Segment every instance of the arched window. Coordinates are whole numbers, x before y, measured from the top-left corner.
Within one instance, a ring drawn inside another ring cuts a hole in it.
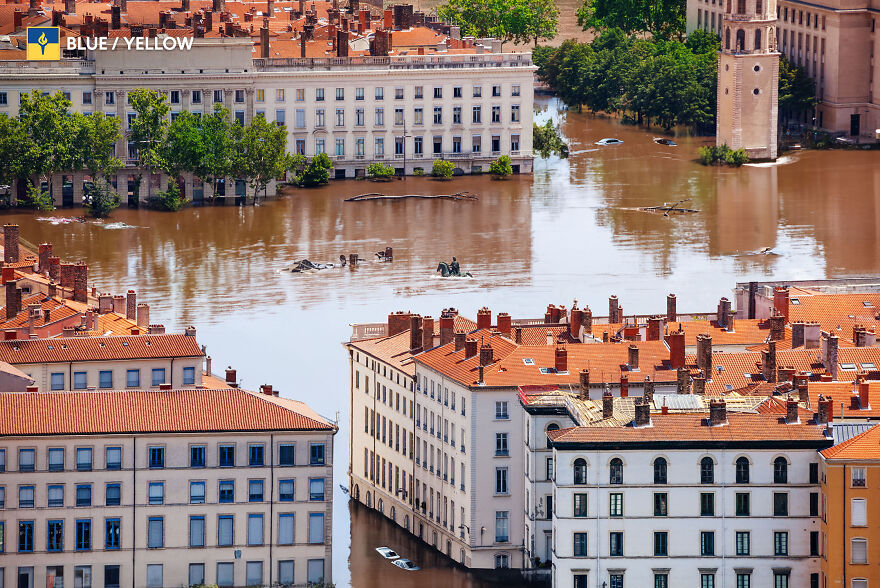
[[[556,423],[552,423],[547,426],[546,431],[548,433],[559,429],[559,425],[555,424]],[[549,437],[547,437],[547,448],[551,448],[551,443]]]
[[[756,15],[760,16],[762,13],[762,0],[756,0],[756,7],[755,11]]]
[[[703,458],[700,463],[700,479],[702,484],[714,484],[714,462],[712,458],[707,456]]]
[[[744,484],[749,483],[749,463],[748,459],[744,457],[741,457],[736,460],[736,468],[735,477],[736,483],[740,484]]]
[[[729,50],[730,48],[730,30],[729,28],[725,30],[725,49]]]
[[[587,485],[587,465],[586,461],[582,458],[577,458],[574,463],[574,484],[579,485]]]
[[[746,12],[746,0],[737,0],[737,14],[745,14]]]
[[[654,484],[667,484],[667,462],[664,457],[659,457],[654,460],[653,468],[654,472],[653,476],[654,480]]]
[[[736,35],[736,42],[735,51],[740,52],[744,50],[745,46],[745,31],[742,29],[738,29]]]
[[[754,45],[754,49],[759,51],[762,47],[762,37],[760,28],[755,30]]]
[[[774,461],[774,483],[779,484],[786,484],[787,482],[788,465],[786,459],[783,457],[777,457]]]
[[[609,480],[609,484],[623,484],[623,465],[622,460],[618,458],[613,458],[610,463]]]

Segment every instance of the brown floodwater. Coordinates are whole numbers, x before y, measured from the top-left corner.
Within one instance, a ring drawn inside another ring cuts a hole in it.
[[[132,287],[151,307],[151,319],[175,330],[193,323],[214,361],[214,372],[232,364],[249,388],[270,382],[284,394],[306,400],[324,415],[341,420],[336,442],[336,483],[344,483],[347,461],[347,363],[340,343],[350,335],[350,323],[381,321],[389,311],[401,309],[437,316],[443,307],[455,306],[471,317],[483,305],[518,316],[539,316],[549,302],[570,305],[573,298],[604,315],[608,295],[617,294],[628,313],[648,313],[664,307],[666,292],[677,292],[681,311],[708,311],[739,281],[754,279],[796,279],[866,275],[880,272],[880,151],[799,152],[775,165],[747,166],[739,169],[705,168],[695,162],[697,148],[708,139],[679,137],[677,148],[654,144],[653,133],[610,120],[558,109],[555,101],[540,100],[541,117],[554,116],[571,142],[570,160],[535,161],[535,174],[496,182],[487,177],[462,177],[446,183],[417,177],[384,185],[345,180],[314,191],[291,191],[290,196],[255,207],[204,207],[169,213],[119,209],[110,220],[135,226],[116,230],[92,223],[53,224],[32,213],[6,213],[1,220],[20,224],[22,237],[31,243],[52,241],[61,257],[88,261],[90,282],[103,291],[123,292]],[[339,586],[480,585],[465,572],[439,564],[431,551],[411,542],[399,547],[427,572],[411,576],[387,576],[388,567],[371,552],[378,542],[406,539],[397,529],[351,513],[344,494],[337,490],[334,523],[334,579]],[[365,192],[441,194],[462,190],[477,193],[478,201],[427,200],[343,202],[346,197]],[[350,253],[358,253],[368,261],[356,268],[334,268],[311,274],[289,274],[280,270],[298,258],[328,263]],[[438,262],[456,256],[473,279],[441,279],[435,272]],[[701,212],[669,217],[637,209],[690,198],[685,205]],[[393,246],[394,262],[378,262],[372,253]],[[625,140],[622,145],[599,147],[593,143],[606,136]],[[76,209],[53,213],[68,218],[82,213]],[[756,253],[771,246],[773,254]]]

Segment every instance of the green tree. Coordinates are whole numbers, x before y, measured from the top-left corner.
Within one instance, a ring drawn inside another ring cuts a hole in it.
[[[48,191],[44,191],[38,184],[32,183],[28,183],[24,199],[19,201],[19,205],[25,208],[29,208],[40,211],[49,211],[54,210],[54,203]]]
[[[302,165],[298,174],[294,177],[294,182],[296,186],[307,188],[320,186],[329,183],[330,177],[330,170],[333,166],[332,159],[325,153],[316,154],[308,163]]]
[[[122,162],[114,153],[114,148],[120,136],[120,126],[119,119],[115,117],[109,117],[101,112],[96,112],[90,115],[82,116],[79,122],[79,134],[77,138],[78,147],[81,151],[80,161],[81,167],[88,170],[95,182],[99,176],[106,176],[114,173],[122,167]]]
[[[557,128],[553,123],[549,118],[543,126],[533,122],[533,150],[537,153],[544,159],[548,159],[551,155],[556,154],[563,158],[568,157],[568,146],[562,138]]]
[[[498,31],[503,16],[502,11],[502,0],[448,0],[436,8],[436,12],[439,17],[455,24],[460,27],[462,36],[472,36],[482,38],[493,36],[502,37]]]
[[[585,0],[577,12],[578,22],[584,30],[602,30],[612,28],[619,28],[629,35],[636,33],[649,33],[654,37],[681,37],[685,31],[686,4],[685,0]]]
[[[154,168],[164,169],[161,154],[166,131],[168,113],[170,108],[165,95],[145,88],[138,88],[129,93],[130,104],[136,115],[129,128],[129,139],[135,146],[137,150],[137,159],[141,170],[146,169],[148,174],[148,201],[152,199],[151,189],[152,183],[151,179]],[[139,186],[142,176],[142,172],[139,172],[137,182]]]
[[[447,179],[452,178],[455,166],[451,161],[440,159],[433,161],[432,172],[432,176]]]
[[[22,158],[25,147],[25,132],[18,119],[3,113],[0,117],[0,185],[14,185],[21,174]]]
[[[77,135],[81,117],[71,116],[69,110],[71,102],[59,91],[49,96],[43,96],[40,91],[34,90],[28,94],[22,94],[18,117],[23,136],[19,135],[22,142],[19,152],[17,167],[20,178],[30,178],[33,184],[38,183],[44,177],[52,188],[52,174],[73,168],[78,159],[75,139]]]
[[[540,39],[548,40],[556,37],[558,24],[558,10],[553,0],[448,0],[436,8],[437,15],[459,26],[463,36],[474,36],[480,38],[493,37],[506,41],[537,44]]]
[[[232,138],[230,144],[233,154],[230,161],[229,172],[235,175],[247,178],[256,196],[260,191],[265,189],[272,179],[282,176],[288,167],[289,159],[286,153],[287,131],[285,126],[271,123],[263,116],[255,116],[247,126],[232,125],[229,132]]]
[[[395,175],[395,171],[393,167],[380,162],[375,162],[367,165],[366,172],[368,177],[377,179],[384,178],[390,178]]]
[[[779,63],[778,106],[783,118],[795,118],[805,112],[809,112],[818,102],[816,98],[815,80],[809,77],[804,69],[789,62],[785,55],[781,55]]]
[[[489,169],[489,173],[499,179],[511,175],[513,171],[510,157],[506,155],[502,155],[491,163]]]
[[[179,185],[177,181],[169,181],[167,190],[159,192],[148,201],[151,207],[164,211],[175,212],[179,210],[187,204],[186,199],[181,194]]]
[[[98,218],[103,218],[109,216],[112,211],[120,206],[120,197],[109,182],[105,178],[101,177],[94,180],[88,191],[88,195],[86,203],[86,208],[91,216]]]
[[[182,111],[167,126],[166,135],[159,148],[159,156],[167,173],[172,177],[176,177],[185,172],[193,172],[199,164],[204,155],[204,144],[200,130],[200,124],[199,117],[188,111]]]
[[[238,125],[231,120],[230,111],[220,104],[215,104],[211,114],[202,117],[198,128],[201,141],[201,154],[193,170],[196,176],[212,185],[212,196],[217,193],[218,182],[231,172],[233,156],[232,151],[232,125]],[[264,151],[257,157],[264,157],[274,145],[274,143]],[[271,135],[265,134],[266,138],[272,141]],[[264,129],[266,125],[261,125],[260,130]],[[255,153],[251,145],[251,154]],[[257,176],[249,176],[253,179]],[[259,164],[254,169],[259,168]]]

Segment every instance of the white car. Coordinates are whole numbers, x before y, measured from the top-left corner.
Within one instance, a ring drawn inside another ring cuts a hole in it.
[[[401,558],[391,562],[396,566],[404,570],[409,571],[415,571],[420,570],[420,567],[416,566],[413,562],[405,558]]]
[[[604,138],[596,142],[597,145],[611,145],[622,144],[623,142],[622,140],[614,138]]]
[[[376,550],[383,558],[390,560],[397,560],[400,556],[396,552],[389,548],[384,546],[382,547],[377,547]]]

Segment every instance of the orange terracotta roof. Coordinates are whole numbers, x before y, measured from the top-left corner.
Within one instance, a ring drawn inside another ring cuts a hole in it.
[[[880,418],[880,381],[868,381],[868,407],[860,408],[860,404],[852,402],[854,398],[858,399],[858,384],[851,382],[809,382],[808,389],[811,408],[818,409],[818,397],[821,395],[832,400],[832,411],[834,418]]]
[[[111,313],[100,314],[95,316],[96,322],[96,327],[93,336],[114,335],[130,335],[134,328],[140,329],[136,322],[129,320],[123,315],[113,312]]]
[[[825,437],[824,427],[802,422],[789,424],[776,415],[741,413],[727,411],[727,424],[716,426],[709,426],[706,412],[692,413],[651,414],[651,425],[646,427],[575,427],[548,432],[552,443],[560,445],[581,445],[617,447],[659,445],[667,444],[681,447],[689,443],[698,444],[703,447],[722,446],[728,444],[754,444],[758,446],[771,446],[775,444],[790,444],[818,448],[829,445],[831,441]]]
[[[34,327],[41,327],[81,314],[66,304],[64,300],[56,297],[48,298],[44,295],[38,294],[23,299],[21,303],[22,309],[15,317],[3,321],[0,325],[0,330],[22,328],[28,326],[30,321],[28,305],[39,304],[41,312],[39,317],[34,320]],[[51,314],[48,323],[44,320],[46,310]],[[0,310],[0,317],[5,317],[5,305]]]
[[[874,461],[880,460],[880,427],[876,426],[843,442],[826,449],[820,452],[825,459],[830,461],[841,460]]]
[[[182,334],[164,334],[160,335],[149,335],[98,337],[75,337],[0,341],[0,361],[5,361],[13,365],[78,361],[99,361],[137,359],[156,359],[176,357],[202,357],[203,353],[196,341],[195,337]]]
[[[813,295],[789,293],[790,300],[788,322],[818,322],[822,330],[848,338],[852,336],[852,328],[856,325],[863,325],[869,328],[873,326],[880,331],[880,293],[846,294],[819,294]],[[793,303],[790,298],[796,298],[797,304]]]
[[[410,334],[409,330],[392,336],[364,340],[348,343],[352,348],[357,349],[382,361],[411,376],[415,375],[415,367],[412,360],[413,355],[410,351]]]
[[[484,343],[493,348],[493,364],[484,368],[484,380],[487,385],[491,385],[488,380],[492,372],[498,370],[502,361],[517,348],[516,344],[507,338],[488,330],[485,329],[471,332],[467,339],[476,339],[478,343],[478,351],[476,355],[465,359],[466,350],[462,349],[456,352],[454,343],[436,347],[430,350],[414,356],[415,361],[423,364],[465,385],[475,385],[479,378],[479,346]]]
[[[0,393],[0,412],[4,417],[0,422],[0,436],[80,435],[85,434],[258,431],[309,430],[335,431],[335,427],[326,421],[301,414],[294,409],[299,404],[239,389],[205,390],[201,389],[166,391],[135,391]]]

